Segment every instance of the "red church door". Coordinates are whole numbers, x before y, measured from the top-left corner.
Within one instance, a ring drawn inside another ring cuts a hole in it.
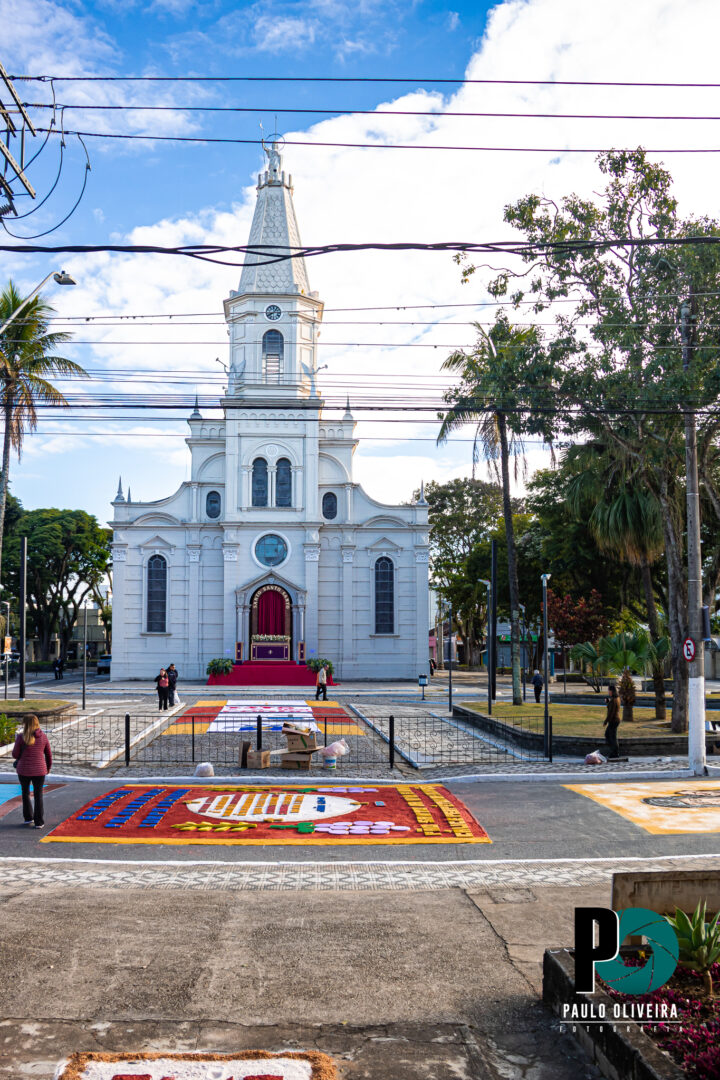
[[[275,585],[267,585],[258,590],[253,597],[251,611],[251,660],[286,661],[290,660],[291,632],[291,606],[290,597],[284,589]]]

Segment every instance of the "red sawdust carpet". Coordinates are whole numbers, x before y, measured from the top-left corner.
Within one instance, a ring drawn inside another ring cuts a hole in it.
[[[373,787],[367,784],[280,784],[214,785],[127,784],[91,801],[54,829],[42,842],[190,845],[194,844],[301,845],[307,846],[380,844],[384,845],[490,843],[490,838],[462,802],[442,786],[406,784]]]

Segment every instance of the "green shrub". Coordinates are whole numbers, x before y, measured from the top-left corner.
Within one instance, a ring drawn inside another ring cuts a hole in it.
[[[679,966],[696,971],[702,977],[705,991],[711,997],[713,993],[713,986],[711,970],[714,964],[720,961],[720,912],[706,922],[706,902],[699,902],[692,916],[688,917],[686,913],[676,908],[675,918],[665,917],[678,936],[679,952]]]
[[[222,675],[231,673],[233,669],[233,661],[229,658],[217,658],[209,660],[206,670],[206,675]]]
[[[317,673],[322,666],[326,667],[329,675],[332,676],[334,672],[333,664],[330,660],[322,658],[311,658],[306,661],[306,666],[311,670]]]
[[[17,730],[19,726],[17,720],[10,718],[3,712],[0,716],[0,745],[5,745],[14,742]]]

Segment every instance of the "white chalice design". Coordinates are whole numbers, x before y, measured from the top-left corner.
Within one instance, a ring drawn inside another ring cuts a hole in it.
[[[305,793],[290,790],[274,792],[260,791],[213,794],[191,800],[185,804],[188,810],[197,815],[227,822],[261,822],[265,820],[288,823],[324,820],[345,816],[359,809],[362,804],[350,798],[323,794],[319,792]]]

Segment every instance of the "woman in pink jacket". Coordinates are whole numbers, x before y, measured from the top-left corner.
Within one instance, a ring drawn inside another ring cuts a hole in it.
[[[48,738],[40,728],[38,717],[30,713],[24,720],[23,733],[17,735],[11,756],[17,761],[17,771],[22,791],[22,804],[24,821],[26,825],[34,824],[34,828],[44,828],[43,787],[46,775],[50,772],[52,765],[52,755]],[[34,810],[29,795],[31,782],[33,788]]]

